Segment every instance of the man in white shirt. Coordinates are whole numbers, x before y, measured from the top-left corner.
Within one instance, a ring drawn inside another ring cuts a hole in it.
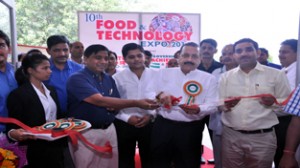
[[[273,127],[279,122],[276,115],[273,111],[275,107],[275,100],[281,102],[287,98],[290,93],[290,90],[286,76],[283,72],[273,68],[261,65],[257,61],[260,51],[256,42],[248,38],[244,38],[234,43],[234,54],[239,66],[223,74],[220,81],[219,90],[220,100],[225,104],[219,107],[223,111],[221,120],[223,124],[222,141],[222,168],[229,168],[245,167],[250,168],[268,168],[272,167],[272,163],[276,148],[276,135]]]
[[[281,64],[283,68],[282,70],[285,72],[288,78],[290,86],[292,90],[295,89],[296,85],[296,71],[297,53],[297,46],[298,40],[294,39],[289,39],[282,42],[281,45],[279,52],[279,59]]]
[[[157,79],[158,79],[156,84],[158,93],[157,98],[164,105],[158,109],[158,114],[153,127],[151,143],[151,167],[160,168],[170,167],[172,163],[174,167],[185,168],[199,168],[200,164],[202,135],[202,131],[204,127],[202,119],[206,116],[217,111],[217,82],[214,76],[206,72],[201,71],[197,69],[201,61],[201,58],[199,50],[199,45],[190,41],[189,43],[184,44],[180,50],[180,54],[178,62],[180,67],[176,68],[168,68],[158,71]],[[178,104],[172,103],[172,96],[177,98],[182,97]]]
[[[209,127],[213,132],[213,136],[212,140],[213,150],[215,162],[215,168],[222,168],[221,159],[221,136],[222,130],[221,115],[221,111],[216,112],[218,113],[214,113],[210,115]],[[219,81],[221,75],[226,72],[238,66],[237,62],[234,58],[234,53],[233,44],[229,44],[224,46],[221,53],[222,53],[223,61],[224,66],[214,70],[212,73]]]
[[[136,144],[138,144],[139,151],[141,162],[143,168],[148,168],[149,166],[150,143],[152,127],[153,127],[152,119],[154,118],[155,114],[155,110],[146,110],[136,107],[122,109],[116,116],[116,120],[114,121],[116,128],[118,141],[119,159],[119,168],[135,168],[134,160],[136,148]],[[124,69],[124,70],[116,74],[112,77],[114,78],[121,98],[124,99],[142,99],[146,98],[151,99],[155,99],[156,94],[155,89],[155,81],[156,71],[152,69],[147,68],[144,63],[145,61],[145,56],[143,47],[137,44],[133,43],[128,43],[122,47],[122,52],[124,59],[128,66],[128,69]]]
[[[284,41],[281,44],[279,51],[279,59],[283,68],[282,71],[284,71],[288,79],[291,90],[294,90],[296,86],[296,72],[297,66],[296,68],[297,56],[297,46],[298,40],[294,39],[288,39]],[[287,130],[291,120],[292,116],[289,114],[278,113],[278,116],[279,124],[275,126],[275,128],[277,139],[277,148],[276,153],[274,157],[275,168],[278,168],[280,160],[283,155],[283,151],[285,146]],[[299,148],[297,152],[299,155]]]

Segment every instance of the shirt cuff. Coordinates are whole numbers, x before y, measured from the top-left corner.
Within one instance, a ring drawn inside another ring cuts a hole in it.
[[[129,114],[123,113],[119,113],[116,117],[121,120],[127,123],[131,115]]]
[[[199,106],[200,110],[200,114],[201,113],[206,116],[207,115],[208,115],[218,112],[218,110],[217,105],[201,105]]]
[[[147,110],[148,114],[153,115],[151,116],[156,117],[157,113],[157,111],[155,110]]]

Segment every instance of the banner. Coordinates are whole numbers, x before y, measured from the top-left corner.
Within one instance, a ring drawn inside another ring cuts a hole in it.
[[[149,50],[153,55],[150,67],[155,68],[163,68],[170,59],[174,57],[174,53],[179,50],[182,45],[186,42],[194,42],[199,43],[200,39],[200,14],[190,14],[168,13],[122,13],[100,12],[78,12],[79,26],[79,39],[86,47],[92,44],[101,44],[107,47],[112,51],[116,52],[118,56],[118,67],[124,67],[126,66],[121,53],[121,50],[124,45],[131,42],[137,43],[144,47],[145,50]]]

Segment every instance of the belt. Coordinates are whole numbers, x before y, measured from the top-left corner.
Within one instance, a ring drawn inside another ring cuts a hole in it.
[[[273,127],[265,129],[253,130],[249,131],[243,130],[234,130],[237,131],[244,134],[256,134],[265,133],[273,131]]]
[[[188,121],[178,121],[167,119],[161,116],[162,115],[157,115],[156,120],[161,120],[172,124],[179,125],[187,125],[185,126],[190,125],[197,125],[203,122],[201,121],[203,120]]]

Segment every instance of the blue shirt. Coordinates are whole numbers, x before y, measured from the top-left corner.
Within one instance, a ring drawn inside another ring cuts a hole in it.
[[[83,101],[84,99],[96,94],[100,93],[102,96],[115,97],[119,98],[120,96],[113,78],[107,74],[102,73],[102,80],[100,80],[98,75],[94,73],[87,68],[86,68],[72,75],[67,82],[68,102],[69,117],[74,117],[78,119],[82,119],[90,122],[93,128],[101,128],[102,125],[108,125],[112,123],[115,119],[115,115],[110,111],[108,111],[106,107],[100,107]]]
[[[66,113],[67,111],[67,95],[66,86],[67,80],[71,75],[72,74],[82,69],[82,67],[80,64],[67,60],[67,61],[63,70],[58,69],[54,64],[52,58],[50,61],[50,67],[52,71],[50,78],[46,81],[44,83],[52,86],[56,89],[60,105],[60,107],[63,113]]]
[[[14,77],[14,71],[13,66],[8,63],[6,63],[6,68],[5,72],[0,71],[0,116],[3,117],[7,117],[8,115],[8,113],[6,105],[6,101],[7,97],[11,91],[17,88],[17,83]],[[5,130],[5,126],[4,124],[0,124],[0,132],[6,131]]]
[[[300,116],[300,83],[294,92],[293,95],[286,106],[284,107],[284,111],[290,114],[291,114],[295,115]]]

